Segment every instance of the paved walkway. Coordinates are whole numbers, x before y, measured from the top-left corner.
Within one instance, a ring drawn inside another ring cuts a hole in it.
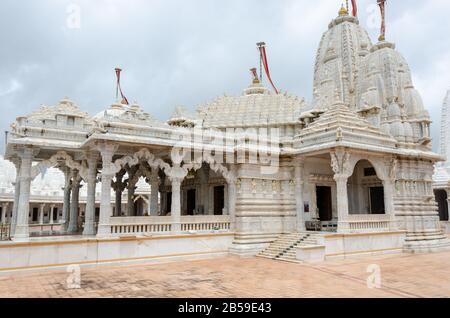
[[[401,254],[362,258],[339,261],[330,261],[315,265],[302,265],[273,261],[259,258],[241,259],[234,257],[195,261],[160,264],[111,266],[85,269],[81,269],[81,289],[69,289],[67,285],[69,274],[65,271],[49,271],[8,276],[0,276],[0,297],[256,297],[260,298],[271,297],[450,297],[450,252],[434,254],[418,255]],[[368,288],[367,280],[369,276],[376,279],[369,279],[372,285],[377,285],[376,275],[379,268],[382,288]]]

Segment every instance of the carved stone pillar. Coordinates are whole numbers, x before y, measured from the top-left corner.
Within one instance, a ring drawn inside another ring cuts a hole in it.
[[[172,215],[172,231],[177,232],[181,232],[181,194],[180,196],[181,188],[181,184],[183,180],[187,175],[187,171],[181,167],[179,163],[174,163],[173,166],[168,173],[168,176],[171,182],[172,188],[171,217]]]
[[[127,183],[123,181],[123,178],[126,173],[127,172],[123,169],[116,174],[116,181],[113,182],[112,185],[115,192],[115,205],[114,216],[118,217],[122,216],[122,195],[124,190],[126,189]]]
[[[136,185],[139,179],[138,177],[139,165],[138,165],[127,169],[126,170],[128,174],[127,195],[127,216],[133,216],[135,212],[134,196],[135,196]]]
[[[180,191],[182,180],[178,178],[175,178],[171,180],[172,190],[172,196],[171,211],[173,231],[176,232],[180,232],[181,230],[181,198]]]
[[[42,224],[40,225],[44,224],[44,211],[46,204],[42,204],[40,205],[39,216],[39,224]]]
[[[335,175],[334,178],[336,182],[337,196],[337,204],[338,220],[339,222],[344,221],[346,220],[349,214],[348,209],[348,194],[347,187],[348,177],[344,175]]]
[[[157,216],[158,214],[158,198],[160,182],[158,175],[158,170],[154,169],[152,169],[150,181],[151,190],[149,206],[149,215],[152,216]]]
[[[80,182],[81,184],[81,176],[80,178],[79,173],[77,170],[73,170],[72,177],[72,190],[70,210],[70,219],[67,232],[72,233],[77,233],[79,229],[78,226],[79,204],[79,192],[81,187]]]
[[[231,226],[231,230],[235,228],[236,220],[235,207],[236,209],[236,197],[237,193],[236,184],[236,180],[237,179],[233,178],[229,180],[228,181],[228,210],[230,217]]]
[[[113,190],[115,191],[115,204],[114,215],[115,217],[119,217],[122,216],[122,193],[121,189],[117,186],[113,186]]]
[[[29,236],[29,210],[30,188],[32,179],[31,176],[32,161],[34,156],[33,149],[25,148],[21,154],[20,185],[20,193],[18,205],[17,218],[17,222],[14,234],[14,240],[27,240]]]
[[[15,190],[14,200],[12,214],[10,224],[11,222],[11,236],[14,236],[16,226],[17,222],[18,207],[19,203],[20,189],[20,172],[21,160],[17,159],[13,161],[16,169],[16,180],[14,184]]]
[[[315,183],[311,183],[309,189],[310,189],[310,193],[311,199],[310,206],[311,220],[319,220],[319,217],[317,203],[317,186]]]
[[[112,216],[111,195],[111,185],[112,179],[115,173],[112,166],[112,159],[114,154],[117,149],[117,146],[108,144],[104,144],[98,147],[101,153],[102,161],[102,171],[101,176],[102,180],[101,193],[101,198],[100,213],[98,229],[97,236],[108,236],[111,234],[110,223],[110,217]]]
[[[50,224],[54,224],[54,216],[55,210],[54,212],[55,208],[55,205],[51,205],[50,208],[49,219],[50,217],[49,222]]]
[[[88,235],[95,235],[95,196],[96,192],[97,172],[98,155],[94,153],[89,153],[87,157],[88,168],[87,185],[87,197],[86,206],[84,227],[83,231],[83,235],[87,236]]]
[[[393,200],[393,196],[395,189],[394,185],[394,181],[388,179],[383,181],[384,190],[384,194],[385,208],[386,215],[389,215],[392,219],[395,217],[395,213]]]
[[[349,213],[348,196],[348,189],[347,187],[348,179],[352,174],[350,167],[350,153],[342,150],[338,150],[338,151],[331,153],[331,165],[333,170],[335,174],[333,179],[336,181],[337,203],[338,225],[338,232],[345,232],[347,229],[347,222]]]
[[[62,216],[60,221],[61,225],[61,230],[62,232],[67,231],[68,223],[69,223],[70,209],[70,202],[72,186],[71,185],[71,169],[65,166],[62,170],[64,174],[65,179],[64,194],[64,199],[62,212]]]
[[[303,177],[304,171],[304,158],[293,161],[295,165],[294,170],[295,192],[297,220],[297,230],[300,232],[306,231],[304,211],[304,181]]]

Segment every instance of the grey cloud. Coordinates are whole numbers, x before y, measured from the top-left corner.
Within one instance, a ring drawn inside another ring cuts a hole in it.
[[[129,99],[138,101],[145,110],[160,119],[165,120],[177,105],[183,105],[191,109],[222,94],[239,94],[250,83],[248,69],[259,64],[255,43],[261,40],[267,41],[272,74],[277,86],[310,101],[312,93],[312,81],[315,52],[321,36],[336,13],[342,1],[328,0],[313,1],[305,0],[150,0],[74,0],[70,1],[52,0],[4,0],[1,7],[0,34],[3,43],[0,52],[0,95],[3,115],[0,119],[0,128],[5,131],[17,116],[29,113],[41,104],[54,104],[67,95],[79,104],[82,109],[94,114],[108,107],[114,100],[114,66],[123,67],[123,88]],[[388,7],[388,38],[393,41],[408,60],[434,121],[433,134],[437,138],[441,101],[450,82],[449,72],[438,65],[449,65],[449,42],[443,30],[450,29],[448,17],[450,2],[444,0],[410,1],[391,0]],[[77,4],[81,9],[81,29],[68,29],[66,22],[68,16],[67,9],[69,4]],[[370,14],[366,8],[376,0],[360,0],[359,9],[361,22],[366,26]],[[378,28],[368,28],[372,39],[377,39]]]

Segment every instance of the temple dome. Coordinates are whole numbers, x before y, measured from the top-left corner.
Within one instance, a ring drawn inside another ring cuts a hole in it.
[[[226,128],[257,127],[292,125],[298,124],[301,113],[305,110],[306,106],[304,99],[285,93],[276,94],[271,92],[260,83],[252,83],[249,87],[244,90],[242,95],[238,96],[221,96],[212,102],[198,108],[197,112],[202,121],[203,128]]]
[[[361,86],[363,90],[375,87],[379,96],[383,97],[382,104],[390,103],[390,101],[396,101],[401,105],[405,107],[406,114],[409,116],[427,116],[422,99],[418,91],[413,87],[411,72],[407,63],[403,56],[396,50],[394,44],[387,42],[380,42],[372,47],[371,52],[366,58],[366,64],[362,67],[361,78]],[[362,97],[367,92],[363,91],[361,94]],[[397,114],[393,114],[395,117]]]
[[[121,102],[117,102],[113,104],[112,104],[110,108],[96,114],[93,118],[96,119],[115,118],[119,118],[123,115],[124,115],[128,108],[127,106],[120,103]]]
[[[329,24],[329,28],[322,36],[316,56],[314,76],[314,98],[313,107],[316,109],[325,109],[330,107],[334,101],[334,90],[338,89],[341,99],[352,107],[356,104],[355,94],[357,87],[358,70],[365,56],[369,53],[372,43],[366,30],[360,26],[358,19],[343,12]]]

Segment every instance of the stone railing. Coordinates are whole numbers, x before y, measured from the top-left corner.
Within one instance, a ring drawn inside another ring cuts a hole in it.
[[[379,232],[393,230],[393,223],[389,215],[369,215],[366,214],[362,215],[348,215],[345,220],[339,221],[338,230],[340,232],[356,233]]]
[[[161,216],[157,217],[115,217],[110,219],[111,235],[128,235],[165,234],[169,234],[174,230],[172,219],[170,216]],[[230,216],[181,216],[181,232],[202,232],[229,231],[231,228]]]
[[[29,228],[30,236],[36,236],[49,235],[54,234],[61,231],[61,225],[62,224],[58,223],[49,224],[29,224]]]
[[[184,232],[193,231],[197,232],[208,231],[227,231],[231,229],[230,217],[227,215],[224,216],[183,216],[181,219],[181,230]]]

